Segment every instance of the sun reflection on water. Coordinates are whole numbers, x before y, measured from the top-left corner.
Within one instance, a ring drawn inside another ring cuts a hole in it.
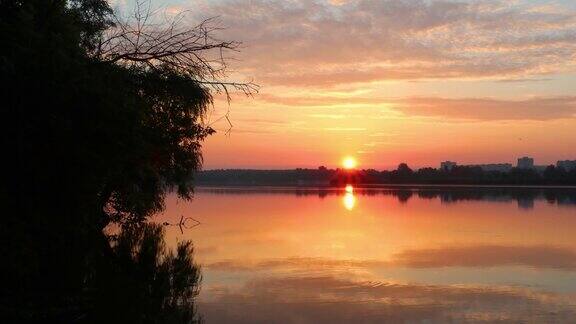
[[[345,194],[343,198],[343,202],[344,206],[347,210],[351,210],[355,208],[356,202],[356,198],[353,193],[354,189],[352,185],[346,185],[345,190]]]
[[[294,314],[302,314],[303,321],[350,322],[365,318],[383,321],[393,317],[396,322],[467,322],[482,319],[489,322],[504,318],[519,322],[573,323],[576,316],[576,241],[575,237],[576,219],[573,189],[561,195],[556,189],[548,191],[471,188],[374,189],[368,191],[351,183],[343,183],[340,187],[312,190],[273,188],[199,188],[193,201],[180,203],[175,193],[168,196],[167,212],[157,220],[177,225],[183,217],[192,216],[203,224],[183,232],[176,226],[165,226],[168,247],[175,249],[182,240],[193,240],[203,271],[203,284],[198,300],[202,315],[217,324],[241,321],[282,322]],[[518,207],[518,199],[534,199],[530,212]],[[246,306],[246,300],[258,300],[252,305]]]

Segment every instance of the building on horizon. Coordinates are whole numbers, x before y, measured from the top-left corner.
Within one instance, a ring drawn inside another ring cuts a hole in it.
[[[489,172],[493,171],[504,172],[510,172],[513,166],[509,163],[493,163],[491,164],[484,164],[470,165],[470,167],[478,167],[482,169],[482,171]]]
[[[556,167],[558,168],[562,168],[567,171],[572,171],[570,170],[576,169],[576,160],[559,160],[558,162],[557,160]]]
[[[534,159],[530,157],[521,157],[523,158],[518,158],[517,163],[517,168],[522,169],[533,169],[534,167]]]
[[[440,170],[443,171],[449,172],[450,171],[455,167],[457,166],[457,163],[452,161],[445,161],[440,163]]]

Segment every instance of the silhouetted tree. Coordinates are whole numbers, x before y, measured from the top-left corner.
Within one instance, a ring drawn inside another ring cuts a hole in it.
[[[405,163],[401,163],[397,168],[397,170],[391,172],[390,177],[391,181],[401,183],[406,183],[410,182],[412,177],[414,173],[412,169]]]
[[[413,172],[413,170],[405,163],[400,163],[397,169],[398,174],[402,176],[407,176],[412,174]]]
[[[442,171],[429,167],[410,172],[406,166],[401,166],[402,170],[382,171],[371,169],[364,170],[316,169],[274,170],[214,170],[202,171],[197,174],[196,179],[199,183],[206,185],[305,185],[319,185],[342,186],[348,184],[392,184],[396,183],[427,184],[476,184],[489,185],[532,184],[561,184],[565,185],[576,184],[576,169],[566,172],[565,170],[552,167],[541,173],[534,170],[513,170],[509,172],[491,171],[483,171],[481,167],[461,166],[454,167],[451,171]]]
[[[162,209],[166,192],[174,187],[181,197],[189,198],[192,193],[192,175],[202,166],[201,142],[214,131],[204,120],[215,93],[233,88],[249,94],[256,90],[254,85],[226,81],[224,54],[212,57],[212,51],[219,53],[237,49],[238,43],[213,40],[211,19],[191,28],[170,21],[166,27],[150,24],[145,12],[136,14],[136,23],[117,19],[105,0],[0,0],[0,37],[3,49],[0,53],[0,76],[4,115],[6,136],[2,140],[16,148],[4,157],[10,164],[2,193],[18,212],[3,215],[0,235],[8,242],[0,247],[9,279],[2,288],[1,307],[5,318],[49,321],[55,319],[65,322],[75,321],[84,311],[82,302],[87,284],[96,276],[97,266],[113,254],[102,229],[112,221],[128,224],[140,222]]]

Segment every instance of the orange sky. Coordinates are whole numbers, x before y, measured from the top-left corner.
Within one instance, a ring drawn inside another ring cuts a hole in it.
[[[252,99],[235,95],[230,106],[218,99],[210,121],[217,121],[228,109],[234,128],[227,134],[228,124],[222,120],[213,123],[219,133],[206,140],[204,147],[205,168],[278,168],[338,166],[343,156],[350,155],[357,157],[360,167],[392,168],[402,161],[414,167],[437,166],[441,160],[453,160],[463,163],[514,162],[516,158],[525,155],[534,157],[537,164],[548,164],[560,159],[576,159],[576,2],[565,0],[425,1],[421,0],[385,1],[351,0],[334,1],[226,0],[165,0],[153,2],[155,6],[166,8],[167,15],[192,10],[185,23],[191,24],[203,18],[218,16],[218,25],[228,28],[218,34],[219,38],[243,41],[242,52],[232,54],[230,79],[242,81],[253,81],[261,86],[261,92]],[[117,6],[126,5],[126,1],[116,1]]]

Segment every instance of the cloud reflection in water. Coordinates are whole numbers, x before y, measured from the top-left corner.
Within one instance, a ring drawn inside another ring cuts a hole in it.
[[[199,189],[191,205],[168,201],[167,216],[177,221],[181,214],[192,214],[204,224],[182,235],[177,229],[167,229],[174,242],[187,238],[194,239],[202,265],[204,278],[198,309],[208,323],[321,323],[325,322],[392,323],[484,323],[505,322],[570,323],[576,316],[576,244],[575,191],[563,189],[491,188],[350,188],[227,188]],[[530,212],[518,205],[525,201],[532,201]],[[350,209],[359,217],[351,217]]]

